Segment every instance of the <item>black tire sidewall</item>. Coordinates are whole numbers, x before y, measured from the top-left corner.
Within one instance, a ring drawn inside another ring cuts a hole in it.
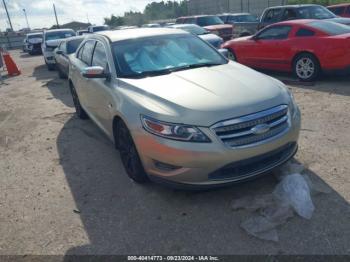
[[[115,140],[121,156],[121,161],[126,172],[129,177],[130,178],[134,181],[138,183],[144,183],[149,181],[148,177],[145,171],[137,149],[135,145],[132,137],[126,125],[123,121],[120,121],[117,128],[118,129],[116,134],[114,135],[116,136]],[[123,153],[123,146],[127,146],[125,144],[123,145],[120,141],[120,136],[121,132],[127,132],[123,134],[127,134],[128,138],[128,145],[134,153],[135,154],[135,162],[133,163],[133,167],[138,171],[134,172],[130,170],[125,162],[126,157],[122,155]]]

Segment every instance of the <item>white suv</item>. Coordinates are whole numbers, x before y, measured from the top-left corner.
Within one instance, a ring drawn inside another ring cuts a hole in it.
[[[55,61],[53,52],[55,48],[59,45],[63,38],[64,39],[70,37],[75,36],[75,32],[71,29],[57,29],[53,30],[48,30],[44,31],[43,35],[43,39],[41,47],[45,62],[47,66],[50,71],[55,69]]]

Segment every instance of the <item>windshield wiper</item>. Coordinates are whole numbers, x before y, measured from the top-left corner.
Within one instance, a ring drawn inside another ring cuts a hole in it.
[[[150,71],[146,71],[134,74],[126,75],[123,77],[130,78],[140,78],[156,76],[164,75],[173,73],[174,72],[190,69],[198,68],[203,67],[208,67],[221,65],[224,63],[201,63],[197,64],[192,64],[179,67],[169,68],[161,70]]]

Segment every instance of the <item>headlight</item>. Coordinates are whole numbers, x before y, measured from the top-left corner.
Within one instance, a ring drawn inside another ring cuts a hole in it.
[[[294,117],[296,112],[297,112],[297,105],[296,103],[293,95],[292,92],[287,89],[288,91],[289,97],[290,95],[290,100],[291,100],[289,104],[289,109],[292,117]]]
[[[196,142],[207,143],[211,142],[209,138],[201,131],[196,127],[185,125],[169,123],[163,122],[141,115],[141,121],[143,126],[145,130],[153,134],[170,139],[183,141]]]

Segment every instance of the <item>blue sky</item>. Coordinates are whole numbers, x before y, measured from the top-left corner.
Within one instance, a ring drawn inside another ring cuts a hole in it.
[[[149,3],[154,1],[150,0],[4,0],[6,1],[14,29],[17,30],[26,26],[26,24],[23,12],[24,7],[26,10],[30,27],[34,28],[51,27],[55,22],[52,5],[55,3],[58,14],[59,23],[61,24],[72,21],[79,21],[86,22],[89,20],[93,24],[99,24],[103,23],[103,18],[112,15],[110,14],[120,15],[129,10],[138,11],[143,11],[144,7]],[[0,29],[3,31],[8,25],[5,11],[1,0],[0,3]]]

